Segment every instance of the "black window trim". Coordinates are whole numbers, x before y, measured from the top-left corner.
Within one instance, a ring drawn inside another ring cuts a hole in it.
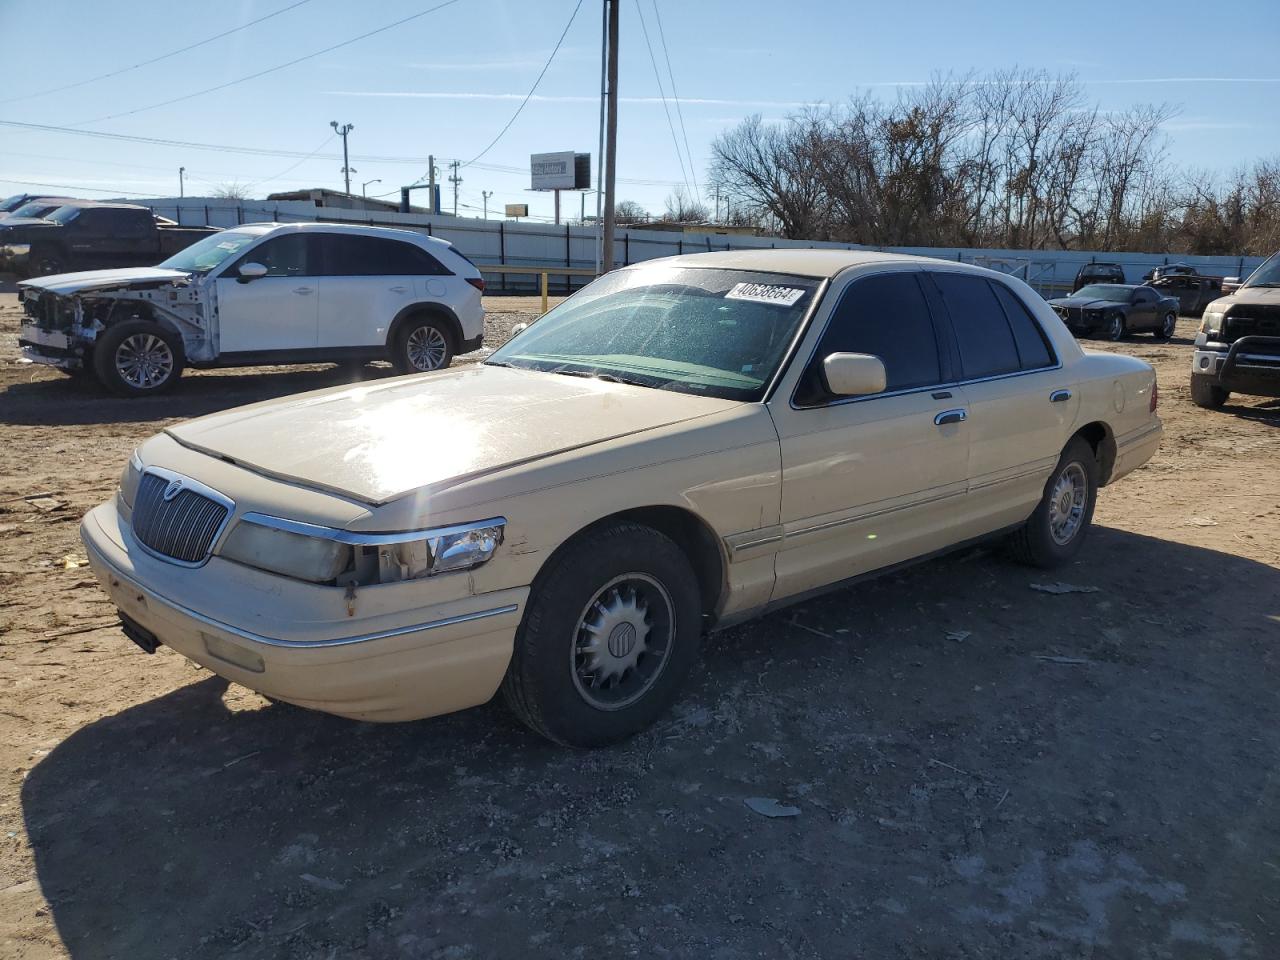
[[[856,397],[836,397],[822,404],[808,405],[796,404],[796,393],[800,387],[804,372],[813,361],[827,328],[839,305],[838,300],[828,315],[797,380],[788,402],[791,409],[798,412],[821,410],[836,406],[873,401],[880,399],[963,387],[967,385],[1038,374],[1060,370],[1063,364],[1047,335],[1041,330],[1055,362],[1053,365],[964,380],[950,379],[942,383]],[[959,370],[958,352],[949,316],[940,324],[937,318],[941,297],[933,283],[922,284],[935,324],[935,332],[942,326],[947,350],[941,356],[945,376]],[[880,274],[913,272],[917,275],[946,273],[987,278],[983,275],[965,271],[912,266],[909,270],[882,269],[860,274],[846,285],[841,297],[862,279]],[[1028,312],[1039,327],[1034,312],[1028,306]],[[792,369],[789,363],[782,368],[783,373]],[[771,394],[766,396],[765,403],[771,398]],[[938,303],[933,300],[936,295]]]

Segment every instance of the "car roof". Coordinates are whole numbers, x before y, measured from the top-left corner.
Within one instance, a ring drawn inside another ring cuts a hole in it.
[[[319,221],[309,221],[296,223],[263,222],[240,225],[230,229],[261,228],[263,232],[274,230],[294,230],[304,232],[321,232],[376,237],[413,242],[438,249],[454,250],[453,244],[446,240],[428,235],[413,229],[387,227]]]
[[[670,266],[717,268],[781,273],[819,278],[831,278],[847,269],[875,264],[890,263],[914,264],[922,268],[945,268],[987,274],[994,271],[952,260],[865,250],[792,248],[741,250],[691,254],[643,261],[628,268],[635,269],[659,263]]]

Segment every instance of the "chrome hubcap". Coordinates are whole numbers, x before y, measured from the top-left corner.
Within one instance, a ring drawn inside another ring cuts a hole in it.
[[[1109,335],[1114,339],[1119,339],[1122,333],[1122,324],[1120,319],[1117,317],[1111,319],[1108,328]]]
[[[1049,519],[1051,535],[1057,544],[1066,545],[1076,536],[1082,525],[1088,493],[1088,479],[1083,468],[1079,463],[1073,462],[1067,466],[1059,476],[1050,495]]]
[[[571,656],[574,687],[591,706],[604,710],[617,710],[634,703],[652,687],[665,667],[670,649],[674,623],[674,609],[670,596],[660,582],[638,571],[615,578],[598,591],[584,609],[578,621]]]
[[[140,389],[151,389],[161,385],[169,379],[174,369],[174,358],[172,350],[163,339],[153,334],[134,334],[124,339],[116,350],[115,363],[117,371],[123,380],[131,386]]]
[[[409,335],[407,343],[408,359],[415,369],[426,371],[438,369],[443,365],[447,350],[447,345],[444,335],[433,326],[420,326]]]
[[[1176,327],[1176,317],[1170,313],[1165,320],[1163,330],[1163,335],[1167,338],[1172,336]]]

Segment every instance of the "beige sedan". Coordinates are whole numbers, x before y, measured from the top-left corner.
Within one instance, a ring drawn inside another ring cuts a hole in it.
[[[229,679],[272,697],[348,717],[388,721],[426,717],[483,703],[498,691],[528,726],[561,743],[593,747],[646,728],[670,705],[695,660],[701,635],[827,589],[986,538],[1001,537],[1026,562],[1048,567],[1073,558],[1086,538],[1098,490],[1148,461],[1161,440],[1154,371],[1126,355],[1084,353],[1050,308],[1022,282],[952,262],[846,251],[757,251],[678,257],[612,272],[566,301],[476,366],[317,392],[220,413],[168,429],[140,446],[124,471],[118,496],[87,515],[81,530],[93,568],[120,610],[126,633],[148,651],[162,643]]]

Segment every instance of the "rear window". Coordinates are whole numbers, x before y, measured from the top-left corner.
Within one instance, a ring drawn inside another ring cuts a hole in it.
[[[429,276],[450,275],[449,271],[437,259],[415,244],[392,239],[354,235],[326,234],[323,238],[325,250],[325,274],[332,276]]]
[[[939,272],[931,274],[948,308],[960,353],[963,379],[974,379],[1004,374],[1021,370],[1021,363],[1016,344],[1004,311],[990,285],[984,277]]]
[[[1026,370],[1037,369],[1053,365],[1054,359],[1042,329],[1018,296],[1001,283],[990,283],[1004,311],[1014,337],[1022,369]]]

